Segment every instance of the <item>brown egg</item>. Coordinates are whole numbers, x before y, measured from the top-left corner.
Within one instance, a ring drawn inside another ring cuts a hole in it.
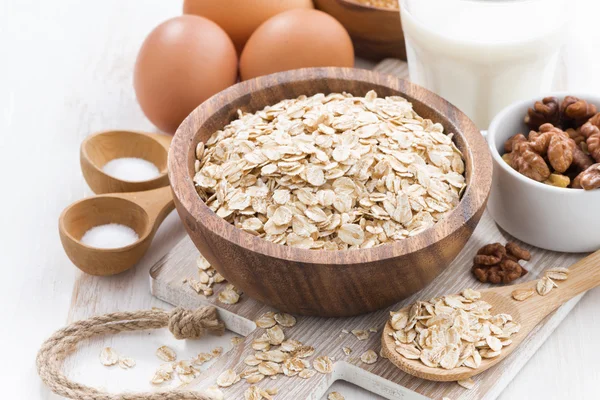
[[[245,43],[252,34],[260,25],[271,17],[287,10],[298,8],[307,8],[311,9],[314,7],[311,0],[185,0],[183,7],[184,14],[192,14],[205,17],[215,22],[227,32],[235,44],[238,53],[241,53]]]
[[[168,20],[154,29],[145,40],[140,50],[136,61],[134,73],[134,87],[139,104],[148,119],[160,129],[169,133],[174,133],[181,122],[200,104],[211,96],[235,83],[237,79],[237,55],[233,44],[227,34],[214,22],[198,16],[185,15]]]
[[[243,80],[276,72],[307,67],[318,67],[329,66],[352,67],[354,63],[354,51],[350,37],[345,29],[336,19],[321,11],[316,10],[296,9],[279,14],[271,18],[261,25],[252,35],[245,46],[240,58],[240,73]]]

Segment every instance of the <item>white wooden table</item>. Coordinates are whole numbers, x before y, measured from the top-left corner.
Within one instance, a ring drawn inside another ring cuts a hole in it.
[[[151,250],[135,269],[117,277],[101,278],[86,276],[74,268],[63,252],[57,233],[57,219],[62,209],[71,202],[91,194],[79,172],[78,147],[83,138],[94,131],[117,128],[155,130],[139,110],[132,88],[132,69],[136,53],[145,35],[158,23],[181,12],[181,1],[149,0],[114,0],[92,1],[70,0],[0,0],[0,168],[3,172],[3,185],[1,201],[0,246],[4,276],[0,282],[2,301],[0,309],[0,347],[3,399],[58,399],[43,386],[37,377],[34,361],[38,347],[45,338],[71,320],[118,310],[131,310],[166,305],[149,295],[148,268],[185,234],[176,215],[170,215],[159,231]],[[587,294],[505,391],[501,399],[598,398],[600,335],[600,288]],[[177,343],[165,330],[149,333],[124,335],[91,342],[66,364],[70,376],[83,382],[112,390],[127,389],[134,390],[149,389],[148,380],[158,364],[153,352],[159,345],[170,344],[184,357],[221,345],[228,349],[230,335],[192,343]],[[600,4],[593,0],[572,1],[579,22],[572,24],[577,31],[566,50],[567,86],[569,90],[600,92],[600,56],[597,51],[600,35],[595,23]],[[133,370],[108,369],[100,365],[97,357],[101,348],[109,344],[139,362]],[[332,388],[341,392],[349,399],[369,399],[375,396],[344,382],[336,382]],[[81,299],[71,308],[74,298]]]

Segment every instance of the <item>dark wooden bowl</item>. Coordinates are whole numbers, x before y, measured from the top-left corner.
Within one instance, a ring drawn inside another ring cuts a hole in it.
[[[319,9],[333,16],[346,28],[352,38],[357,56],[378,61],[384,58],[390,57],[406,60],[406,51],[399,10],[394,10],[370,6],[347,0],[314,0],[315,6]]]
[[[183,121],[173,140],[169,155],[169,175],[177,210],[191,238],[200,251],[225,278],[249,296],[281,310],[302,315],[348,316],[369,312],[392,304],[423,288],[453,260],[468,240],[482,215],[491,186],[492,162],[486,143],[476,126],[466,115],[438,96],[405,80],[364,70],[345,68],[310,68],[273,74],[239,83],[210,98],[196,109]],[[430,229],[413,237],[371,249],[336,251],[305,250],[272,243],[238,229],[219,217],[205,205],[196,192],[193,181],[196,145],[236,118],[237,109],[254,112],[283,99],[319,93],[346,92],[363,96],[371,89],[376,90],[379,96],[402,95],[413,103],[415,110],[423,117],[441,123],[448,133],[454,133],[454,142],[465,155],[467,188],[457,208]]]

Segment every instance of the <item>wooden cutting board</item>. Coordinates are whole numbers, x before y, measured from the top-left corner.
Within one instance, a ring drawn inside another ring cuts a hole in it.
[[[369,365],[361,362],[360,355],[367,350],[372,349],[379,353],[381,332],[390,310],[396,310],[413,301],[450,293],[456,293],[467,287],[482,288],[489,286],[476,281],[470,273],[473,256],[481,246],[491,242],[513,240],[509,235],[499,229],[486,211],[468,243],[452,264],[426,288],[409,298],[387,309],[361,316],[349,318],[332,318],[298,317],[298,323],[292,328],[285,328],[286,338],[292,338],[315,347],[315,353],[309,360],[323,354],[335,358],[333,373],[326,375],[318,374],[307,380],[279,375],[277,380],[266,379],[257,386],[280,388],[278,398],[299,400],[320,399],[334,381],[342,379],[389,399],[441,399],[446,396],[452,399],[495,399],[581,298],[577,297],[546,318],[515,351],[505,361],[476,377],[476,388],[467,390],[454,383],[431,382],[412,377],[400,371],[385,359],[380,358],[375,364]],[[183,281],[187,278],[197,278],[196,260],[199,252],[187,236],[164,256],[151,270],[151,288],[153,295],[171,304],[192,308],[208,305],[216,305],[228,329],[245,337],[245,341],[228,352],[198,378],[191,386],[198,388],[214,385],[217,377],[224,370],[230,367],[239,373],[246,367],[243,361],[246,356],[254,353],[250,345],[253,340],[264,333],[264,329],[257,329],[253,321],[265,312],[274,310],[243,295],[239,303],[230,306],[217,302],[218,294],[226,285],[215,285],[215,294],[207,298],[196,293]],[[541,276],[543,270],[550,267],[569,266],[585,256],[578,254],[565,254],[546,251],[522,244],[532,252],[532,258],[526,266],[530,272],[524,279],[531,280]],[[407,73],[406,63],[395,60],[385,60],[377,66],[376,70],[405,77]],[[227,399],[240,399],[249,385],[243,381],[224,390]],[[341,331],[376,328],[378,333],[371,333],[368,340],[360,341],[353,335]],[[341,347],[352,348],[352,353],[346,357]]]

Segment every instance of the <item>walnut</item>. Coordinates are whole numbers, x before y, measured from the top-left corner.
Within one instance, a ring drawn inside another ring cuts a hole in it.
[[[530,253],[526,250],[521,248],[516,243],[508,242],[505,247],[499,243],[493,243],[482,247],[474,258],[474,263],[472,271],[476,278],[482,282],[487,282],[496,284],[501,283],[509,283],[528,273],[528,271],[519,264],[520,259],[528,261],[531,257]]]
[[[540,132],[531,131],[528,136],[530,146],[532,150],[538,154],[543,156],[546,154],[551,138],[555,132],[553,124],[544,124],[539,128]]]
[[[513,151],[513,146],[517,143],[527,141],[527,139],[523,134],[519,133],[509,138],[505,143],[504,148],[506,153],[509,153]]]
[[[523,260],[528,261],[532,258],[530,252],[525,249],[522,248],[517,244],[513,242],[508,242],[505,246],[508,255],[514,256],[515,257],[519,260]]]
[[[547,122],[557,126],[560,121],[560,111],[559,102],[556,97],[547,97],[540,101],[535,102],[534,107],[529,109],[524,121],[531,130],[538,130],[540,126]]]
[[[594,163],[594,159],[585,152],[582,149],[574,140],[571,140],[570,143],[572,149],[573,157],[572,165],[574,165],[580,172],[590,167]]]
[[[574,127],[578,127],[582,125],[592,117],[597,111],[596,106],[585,101],[586,100],[579,99],[573,96],[566,96],[562,102],[560,107],[561,123],[561,128]]]
[[[581,174],[595,163],[600,163],[600,115],[595,105],[572,96],[566,96],[562,102],[553,97],[547,97],[535,103],[533,108],[529,109],[525,121],[531,129],[527,137],[521,134],[517,134],[507,140],[504,145],[505,153],[502,157],[512,168],[531,179],[561,188],[570,187],[582,187],[582,178],[587,177],[585,186],[590,187],[596,185],[592,181],[592,174]]]
[[[582,135],[586,138],[587,149],[590,154],[596,162],[600,162],[600,112],[588,120],[579,130]]]
[[[567,176],[559,174],[554,174],[554,173],[549,176],[549,177],[544,183],[548,185],[557,187],[566,188],[569,186],[570,182],[570,178]]]
[[[522,142],[515,145],[513,153],[511,166],[520,173],[530,178],[540,182],[545,181],[550,175],[550,170],[543,157],[531,149],[530,143],[526,142]]]
[[[525,123],[533,130],[539,130],[540,126],[546,123],[549,123],[562,129],[573,128],[578,128],[597,112],[596,106],[574,96],[566,96],[563,101],[559,103],[558,99],[554,97],[547,97],[540,101],[535,102],[533,108],[530,108],[525,118]]]
[[[582,135],[579,129],[577,129],[570,128],[565,131],[574,142],[578,145],[586,140],[586,137]]]
[[[600,188],[600,163],[596,163],[598,164],[594,164],[582,172],[574,179],[573,184],[573,188],[582,188],[586,190],[590,190]]]
[[[478,252],[474,259],[475,264],[488,265],[494,265],[499,263],[506,255],[506,250],[504,246],[499,243],[493,243],[483,246]]]
[[[570,143],[571,139],[564,132],[560,131],[560,133],[556,133],[552,135],[548,146],[547,154],[549,162],[556,172],[563,173],[570,167],[573,160],[573,152]]]

